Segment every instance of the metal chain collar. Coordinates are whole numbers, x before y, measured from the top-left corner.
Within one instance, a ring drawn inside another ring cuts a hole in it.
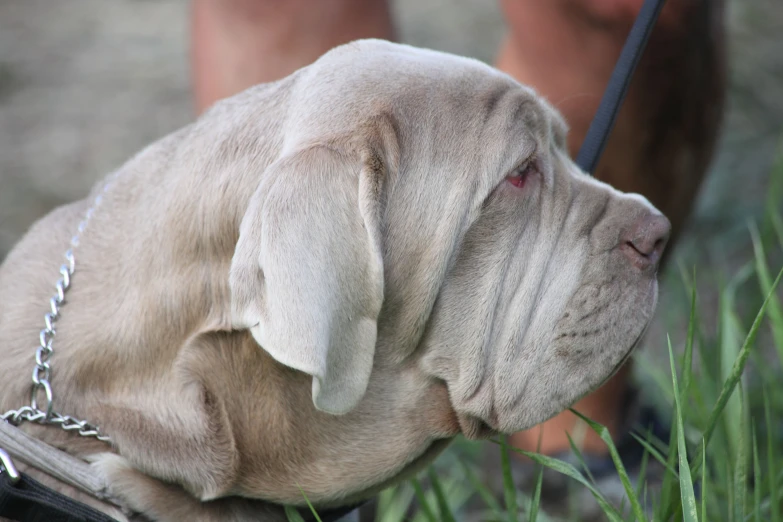
[[[75,270],[75,258],[72,250],[78,246],[80,238],[87,224],[103,200],[103,195],[108,189],[111,183],[109,180],[104,186],[101,194],[96,197],[92,206],[88,209],[84,218],[78,225],[76,234],[72,237],[70,243],[71,247],[65,253],[66,263],[61,265],[59,270],[60,278],[55,285],[56,293],[49,301],[50,309],[44,316],[44,327],[39,334],[39,345],[36,349],[29,406],[24,406],[16,410],[9,410],[1,415],[2,420],[16,426],[25,421],[34,423],[58,425],[66,431],[77,431],[80,436],[92,437],[108,443],[111,439],[102,433],[98,427],[86,421],[58,413],[53,410],[54,398],[51,383],[51,366],[49,360],[54,352],[52,345],[56,333],[55,324],[59,317],[61,308],[66,304],[65,295],[71,285],[71,279]],[[39,398],[43,400],[39,408]]]

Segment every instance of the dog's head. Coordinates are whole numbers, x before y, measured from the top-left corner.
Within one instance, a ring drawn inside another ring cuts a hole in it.
[[[559,412],[606,380],[627,356],[648,325],[657,297],[656,268],[669,231],[668,221],[641,196],[623,194],[581,172],[567,155],[564,121],[542,98],[506,75],[476,61],[379,41],[361,41],[338,48],[297,73],[285,121],[282,151],[278,159],[268,167],[244,217],[231,268],[232,320],[235,328],[249,328],[260,345],[282,364],[312,375],[312,399],[318,409],[341,415],[362,401],[369,382],[391,367],[406,365],[444,382],[464,433],[475,436],[485,426],[504,433],[527,428]]]

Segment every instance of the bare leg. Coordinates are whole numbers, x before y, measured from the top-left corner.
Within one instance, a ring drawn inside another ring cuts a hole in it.
[[[645,53],[596,173],[597,177],[622,190],[643,193],[671,219],[675,237],[691,209],[700,182],[708,167],[721,117],[725,84],[723,56],[722,2],[710,0],[672,0],[667,3]],[[568,149],[574,156],[581,145],[642,0],[501,0],[510,31],[499,52],[496,65],[522,82],[534,87],[564,114],[570,126]],[[607,426],[615,437],[623,420],[620,416],[631,369],[627,366],[601,388],[577,403],[574,408]],[[577,421],[573,414],[566,412],[537,427],[514,435],[511,442],[523,449],[534,450],[543,429],[541,452],[550,453],[569,450],[566,431],[572,431]],[[588,430],[583,448],[594,453],[606,451],[605,443]]]
[[[200,113],[217,100],[237,93],[255,84],[279,79],[308,64],[333,47],[360,38],[375,38],[392,39],[393,31],[389,9],[386,0],[192,0],[191,53],[193,86],[196,110]]]

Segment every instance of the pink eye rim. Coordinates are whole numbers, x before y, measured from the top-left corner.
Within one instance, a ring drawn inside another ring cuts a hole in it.
[[[537,171],[535,162],[531,160],[517,168],[509,175],[504,179],[518,189],[523,189],[531,175],[533,175]]]

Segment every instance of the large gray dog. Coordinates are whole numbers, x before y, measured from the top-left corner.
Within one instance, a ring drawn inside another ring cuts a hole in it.
[[[427,464],[456,434],[477,438],[524,429],[553,416],[602,383],[622,363],[645,330],[657,301],[657,263],[669,232],[669,222],[641,196],[623,194],[581,173],[565,151],[566,126],[555,110],[530,89],[478,61],[369,39],[340,47],[281,81],[258,86],[217,104],[198,121],[148,147],[97,186],[87,199],[57,209],[34,225],[0,268],[0,411],[28,403],[34,350],[62,258],[81,220],[90,215],[74,249],[76,268],[57,323],[51,367],[56,411],[95,422],[111,439],[111,445],[48,426],[22,424],[31,435],[87,460],[124,506],[153,520],[278,520],[283,513],[268,502],[303,505],[302,490],[317,507],[339,506],[367,497]],[[38,473],[37,478],[122,518],[122,514]]]

